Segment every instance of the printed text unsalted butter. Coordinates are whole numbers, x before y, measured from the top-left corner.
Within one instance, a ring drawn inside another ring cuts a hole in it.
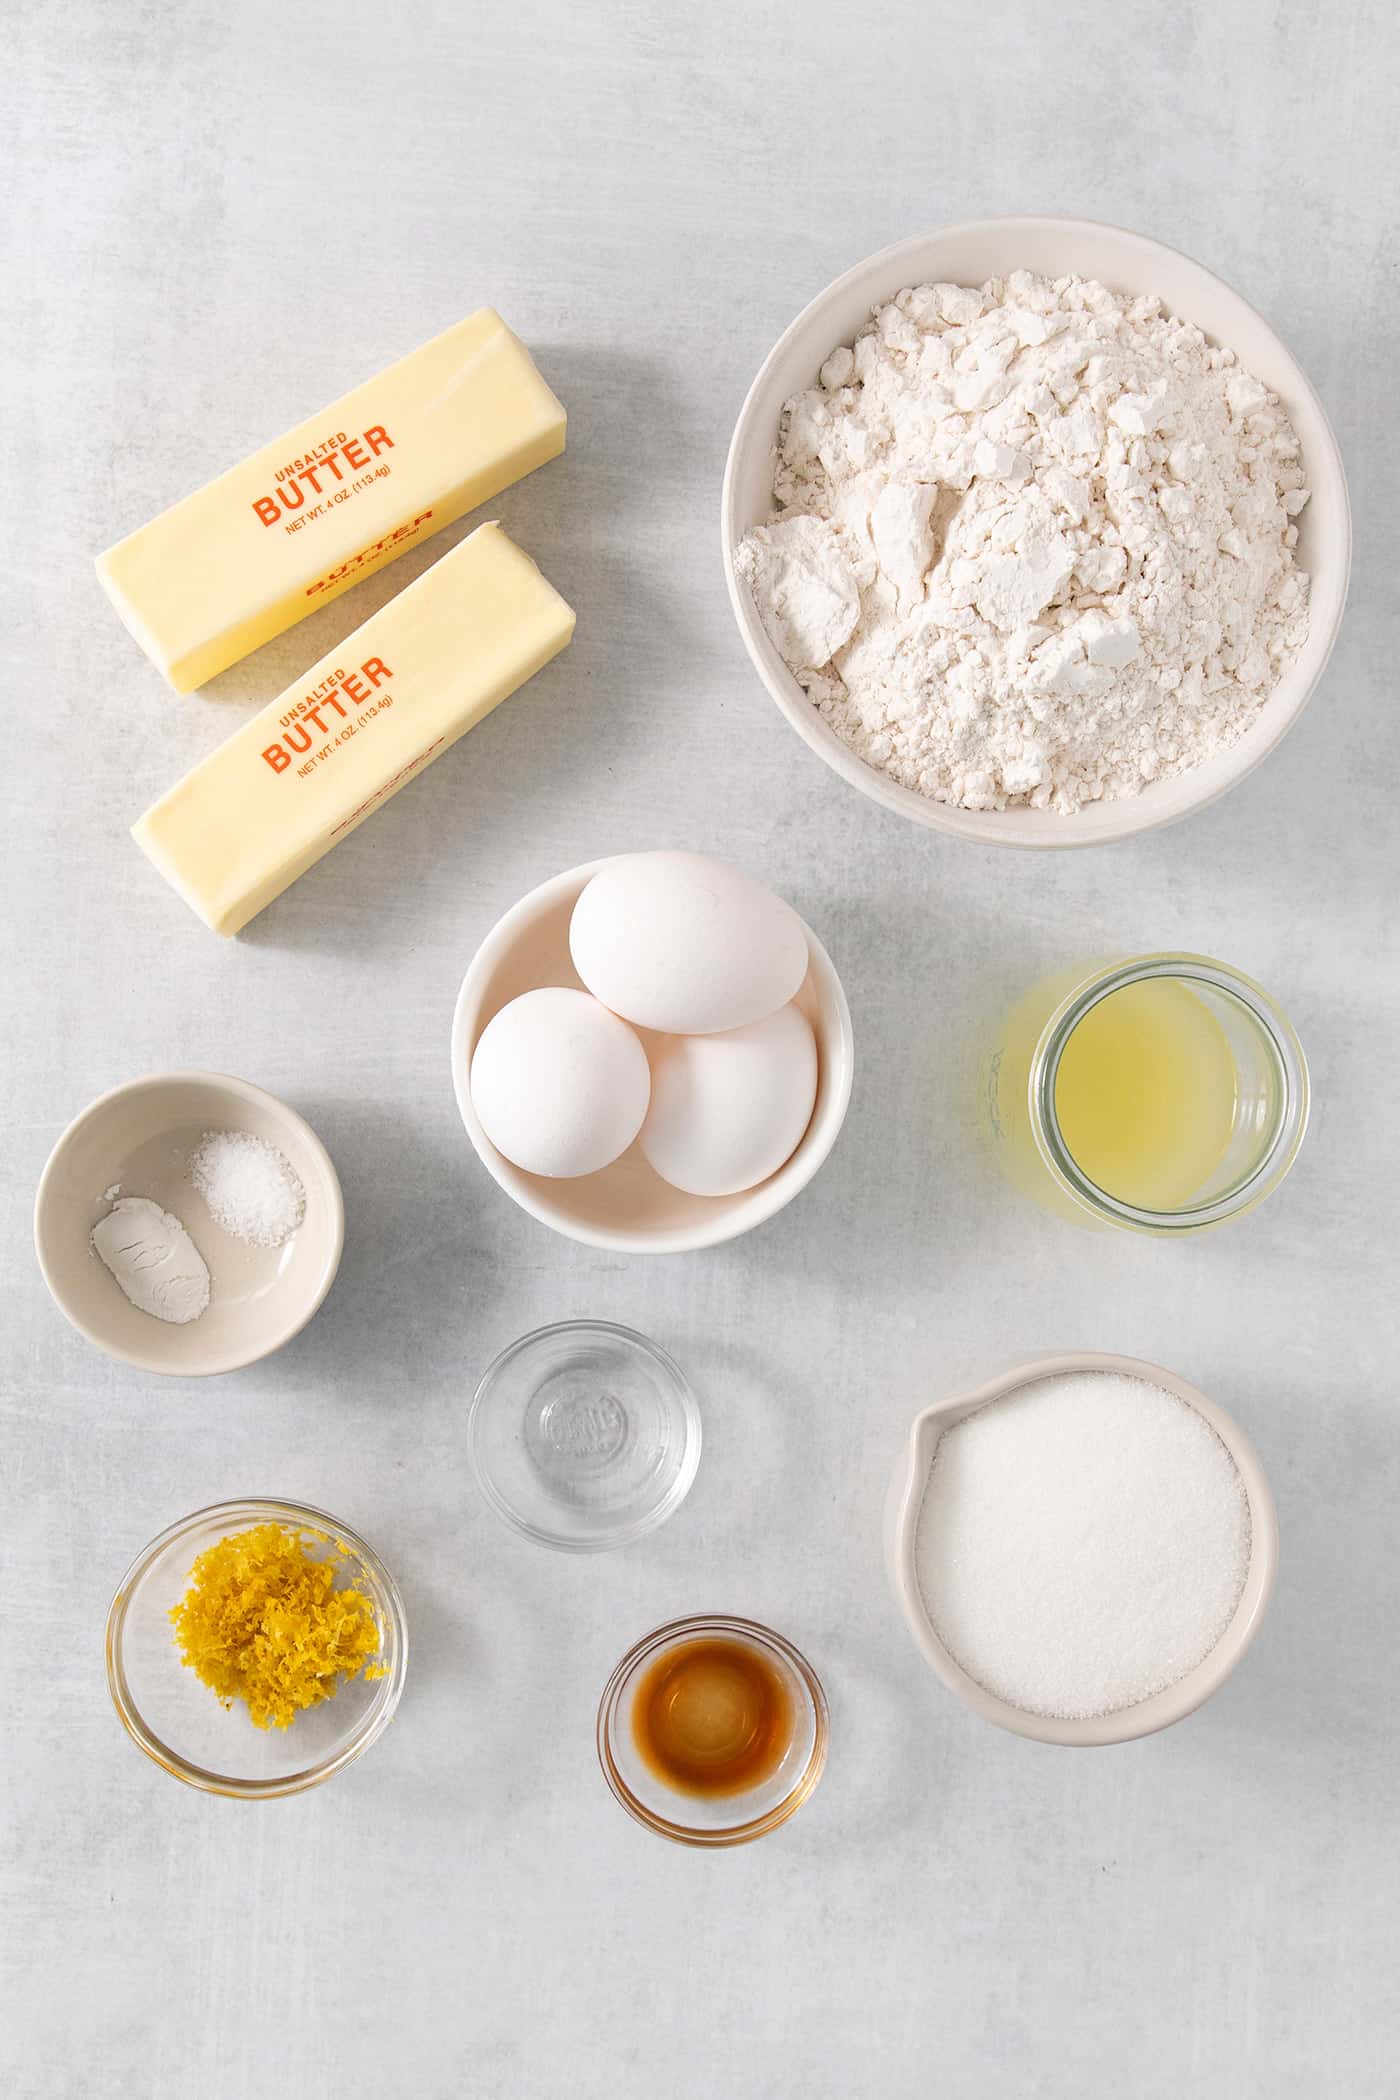
[[[132,834],[161,873],[216,933],[234,934],[368,816],[568,644],[575,615],[532,562],[495,523],[478,528],[188,774],[138,821]]]
[[[98,575],[130,632],[177,691],[189,691],[564,449],[565,411],[534,366],[530,354],[493,310],[484,308],[164,513],[98,557]]]

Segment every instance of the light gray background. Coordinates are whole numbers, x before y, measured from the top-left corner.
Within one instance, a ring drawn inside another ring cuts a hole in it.
[[[0,779],[8,871],[0,1710],[7,1781],[0,2084],[13,2099],[233,2100],[267,2091],[597,2100],[1120,2095],[1365,2100],[1395,2091],[1397,1606],[1394,569],[1396,279],[1384,83],[1398,50],[1389,6],[1210,4],[577,6],[11,0],[0,118],[8,158],[2,463],[8,717]],[[819,286],[866,251],[941,221],[1009,209],[1101,215],[1183,246],[1259,303],[1320,387],[1351,471],[1358,549],[1350,617],[1321,692],[1282,750],[1222,805],[1136,845],[1030,860],[919,833],[845,789],[794,739],[755,681],[731,624],[717,552],[718,479],[741,393],[776,333]],[[183,770],[445,548],[440,538],[188,699],[169,696],[101,599],[89,557],[176,497],[486,300],[500,304],[569,406],[569,454],[492,506],[580,610],[575,647],[229,945],[203,931],[128,841],[128,823]],[[655,1264],[590,1254],[516,1213],[470,1154],[448,1084],[448,1017],[473,945],[521,891],[591,854],[655,843],[719,850],[764,875],[818,927],[844,974],[858,1029],[858,1090],[841,1144],[811,1191],[753,1238]],[[1269,1622],[1239,1676],[1191,1723],[1136,1747],[1074,1756],[981,1727],[925,1675],[883,1589],[877,1515],[897,1442],[921,1402],[1018,1351],[1056,1345],[1113,1348],[1169,1362],[1237,1414],[1263,1452],[1282,1509],[1283,1576]],[[1318,1114],[1292,1181],[1255,1219],[1187,1246],[1077,1234],[1004,1193],[963,1135],[965,1068],[1007,995],[1067,955],[1178,945],[1221,954],[1278,992],[1312,1055]],[[94,1355],[48,1303],[28,1245],[33,1184],[61,1127],[109,1084],[184,1062],[245,1074],[303,1109],[341,1167],[350,1221],[341,1279],[314,1326],[270,1363],[211,1385],[159,1382]],[[310,1797],[252,1808],[187,1793],[136,1753],[109,1709],[100,1642],[109,1593],[135,1550],[182,1512],[248,1490],[312,1499],[362,1527],[402,1580],[415,1652],[399,1720],[363,1763]],[[529,1549],[496,1524],[467,1480],[462,1423],[476,1374],[520,1331],[571,1314],[633,1322],[674,1350],[703,1394],[707,1450],[690,1503],[654,1540],[582,1564]],[[833,1756],[815,1801],[780,1837],[728,1856],[673,1850],[624,1818],[594,1768],[593,1707],[612,1660],[654,1621],[704,1607],[769,1618],[808,1650],[830,1687]]]

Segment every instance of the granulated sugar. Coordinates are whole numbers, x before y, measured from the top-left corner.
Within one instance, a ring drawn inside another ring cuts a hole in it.
[[[1133,1377],[1095,1372],[1042,1379],[990,1404],[942,1434],[931,1467],[916,1532],[916,1572],[924,1603],[938,1636],[961,1666],[982,1686],[1023,1711],[1056,1718],[1082,1718],[1117,1712],[1180,1680],[1209,1654],[1234,1614],[1247,1575],[1251,1523],[1244,1487],[1229,1452],[1202,1416],[1168,1391]]]

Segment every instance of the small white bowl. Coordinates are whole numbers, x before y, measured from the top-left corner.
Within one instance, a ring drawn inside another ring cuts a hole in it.
[[[847,999],[828,954],[808,927],[809,974],[794,1000],[812,1024],[818,1047],[818,1088],[811,1119],[797,1148],[780,1170],[756,1188],[723,1198],[692,1197],[666,1183],[649,1166],[635,1142],[611,1167],[577,1179],[553,1179],[524,1172],[503,1157],[487,1138],[472,1105],[469,1082],[472,1055],[484,1027],[501,1007],[528,990],[553,985],[583,989],[569,953],[568,928],[575,902],[590,878],[610,862],[606,857],[569,870],[534,889],[498,922],[476,952],[462,984],[452,1026],[452,1071],[458,1106],[473,1146],[496,1182],[527,1212],[555,1230],[588,1245],[632,1253],[686,1252],[714,1245],[749,1231],[781,1210],[814,1177],[836,1141],[849,1104],[854,1068],[853,1033]]]
[[[299,1115],[276,1098],[243,1080],[211,1072],[183,1071],[134,1080],[99,1097],[64,1131],[48,1160],[37,1191],[34,1228],[39,1264],[55,1302],[73,1326],[105,1354],[145,1370],[180,1376],[212,1375],[241,1368],[273,1353],[308,1324],[331,1288],[343,1248],[344,1210],[338,1177],[325,1147]],[[211,1272],[211,1302],[203,1314],[185,1325],[168,1324],[132,1305],[89,1243],[92,1228],[111,1206],[104,1193],[116,1185],[125,1196],[148,1196],[182,1221]],[[305,1216],[291,1236],[276,1249],[248,1245],[218,1228],[186,1174],[189,1155],[205,1131],[244,1131],[275,1146],[295,1171],[305,1191]]]
[[[728,455],[722,493],[721,537],[730,601],[748,652],[772,698],[805,742],[845,780],[887,808],[926,827],[993,844],[1026,848],[1068,848],[1108,842],[1170,823],[1213,801],[1255,768],[1296,720],[1326,666],[1341,621],[1350,573],[1351,531],[1346,479],[1337,445],[1320,401],[1297,362],[1259,314],[1211,272],[1170,247],[1123,229],[1090,221],[1049,217],[1003,217],[954,225],[894,245],[858,264],[821,292],[791,324],[765,359],[742,407]],[[1247,733],[1231,748],[1183,775],[1155,782],[1136,797],[1091,804],[1072,815],[1025,808],[983,813],[935,803],[860,760],[828,726],[772,644],[734,567],[735,550],[748,529],[771,519],[774,455],[783,404],[816,381],[822,364],[836,346],[850,343],[874,311],[906,287],[942,280],[972,286],[1018,269],[1099,279],[1113,289],[1159,295],[1170,312],[1196,323],[1216,342],[1231,349],[1285,403],[1299,437],[1312,498],[1299,519],[1299,558],[1312,580],[1309,637]]]
[[[893,1475],[885,1510],[884,1542],[887,1572],[896,1601],[918,1649],[934,1673],[978,1716],[1022,1737],[1063,1746],[1094,1747],[1134,1740],[1167,1727],[1199,1708],[1230,1675],[1257,1632],[1276,1582],[1279,1530],[1273,1497],[1256,1451],[1236,1423],[1197,1389],[1172,1372],[1143,1361],[1112,1354],[1074,1352],[1025,1359],[983,1385],[930,1405],[917,1417]],[[1246,1492],[1251,1522],[1250,1562],[1235,1614],[1211,1652],[1179,1681],[1145,1700],[1109,1714],[1086,1719],[1059,1719],[1026,1712],[986,1690],[961,1667],[936,1634],[921,1597],[915,1567],[915,1539],[924,1490],[938,1441],[945,1429],[1014,1390],[1049,1377],[1095,1371],[1134,1377],[1166,1389],[1201,1414],[1229,1450]]]

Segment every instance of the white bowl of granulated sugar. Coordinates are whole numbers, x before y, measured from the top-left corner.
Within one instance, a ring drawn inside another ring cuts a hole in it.
[[[1322,405],[1294,358],[1256,310],[1209,271],[1173,249],[1120,228],[1058,217],[1008,217],[954,225],[883,250],[838,278],[795,319],[766,358],[739,413],[723,482],[721,534],[731,602],[748,652],[771,696],[805,742],[850,785],[916,824],[1003,846],[1061,848],[1108,842],[1173,821],[1213,801],[1258,765],[1298,717],[1323,672],[1344,612],[1352,543],[1345,471]]]
[[[1075,1352],[1027,1360],[985,1384],[926,1407],[912,1426],[894,1473],[885,1512],[885,1563],[896,1601],[924,1662],[974,1713],[1014,1733],[1060,1746],[1102,1746],[1147,1736],[1191,1714],[1225,1682],[1259,1629],[1275,1583],[1278,1556],[1278,1523],[1267,1479],[1250,1441],[1228,1415],[1175,1373],[1125,1356]]]

